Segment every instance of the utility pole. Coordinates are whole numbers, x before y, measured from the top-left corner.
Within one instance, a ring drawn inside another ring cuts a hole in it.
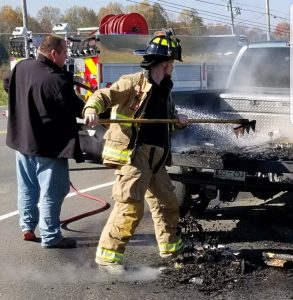
[[[22,8],[23,26],[24,43],[25,45],[25,57],[28,58],[29,58],[28,40],[27,27],[28,29],[27,20],[27,11],[26,0],[22,0]]]
[[[270,19],[270,15],[269,0],[265,0],[266,2],[266,23],[267,31],[266,29],[267,33],[267,41],[270,41],[271,37]]]
[[[234,17],[232,4],[232,0],[229,0],[229,7],[231,15],[231,23],[232,33],[234,36],[235,31],[234,24]]]

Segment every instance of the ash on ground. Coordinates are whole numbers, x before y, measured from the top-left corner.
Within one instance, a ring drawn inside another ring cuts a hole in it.
[[[201,226],[193,217],[187,216],[180,220],[180,225],[182,229],[182,237],[185,245],[187,245],[183,253],[178,256],[174,261],[170,262],[170,266],[162,270],[160,278],[163,285],[167,288],[177,288],[179,285],[194,289],[204,294],[213,295],[239,287],[244,280],[254,276],[260,277],[265,269],[268,268],[263,262],[261,252],[257,256],[255,251],[252,255],[227,248],[219,244],[217,239],[211,237],[203,231]]]

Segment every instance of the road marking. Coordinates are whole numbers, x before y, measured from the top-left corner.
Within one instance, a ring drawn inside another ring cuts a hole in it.
[[[92,187],[86,188],[82,190],[79,190],[80,193],[82,193],[94,190],[99,189],[110,186],[114,184],[114,180],[113,182],[110,182],[98,185]],[[0,221],[7,219],[18,214],[19,213],[18,210],[17,210],[4,215],[0,216]],[[77,193],[75,192],[71,192],[64,198],[69,198],[77,195]]]
[[[13,212],[0,216],[0,221],[5,219],[9,219],[7,218],[14,216],[18,214],[18,210]]]
[[[7,131],[0,131],[0,135],[4,135],[7,134]]]

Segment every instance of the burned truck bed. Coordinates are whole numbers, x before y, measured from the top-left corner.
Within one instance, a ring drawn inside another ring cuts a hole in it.
[[[249,172],[262,172],[285,173],[289,173],[293,172],[293,145],[273,144],[275,145],[270,145],[246,148],[236,148],[228,150],[212,149],[205,147],[195,147],[179,151],[175,148],[172,153],[173,161],[173,165],[178,166],[193,168],[218,169],[235,170]]]
[[[268,145],[265,147],[255,147],[247,149],[243,148],[236,148],[228,151],[203,147],[196,147],[179,151],[172,153],[173,165],[180,168],[169,172],[171,179],[189,185],[210,186],[214,186],[214,189],[220,189],[227,186],[231,189],[237,189],[240,191],[252,192],[271,191],[269,197],[281,191],[289,191],[293,190],[293,146],[289,145]],[[267,198],[269,194],[265,193],[262,198]]]
[[[169,174],[175,186],[178,199],[182,202],[188,202],[193,211],[199,212],[204,210],[211,199],[217,197],[221,201],[234,201],[240,191],[250,192],[255,196],[261,199],[267,200],[282,191],[293,191],[293,128],[289,116],[289,98],[288,89],[267,89],[268,93],[263,90],[259,93],[252,90],[248,93],[237,93],[225,90],[217,91],[199,91],[176,93],[173,96],[178,112],[185,114],[194,119],[243,119],[256,120],[256,130],[237,137],[234,133],[234,124],[193,124],[174,134],[172,140],[172,148],[173,166],[169,169]]]

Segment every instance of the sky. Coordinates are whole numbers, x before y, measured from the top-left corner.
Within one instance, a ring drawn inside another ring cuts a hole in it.
[[[266,20],[265,13],[266,1],[268,1],[270,8],[272,29],[277,24],[285,21],[289,22],[289,13],[290,5],[293,4],[293,0],[232,0],[232,4],[235,9],[239,7],[241,14],[235,16],[235,24],[240,23],[250,27],[265,28]],[[148,0],[151,4],[158,3],[168,12],[170,19],[176,18],[176,12],[179,12],[183,9],[196,9],[204,21],[204,24],[227,23],[231,23],[230,12],[226,10],[226,5],[229,0],[184,0],[180,1],[180,5],[177,4],[179,0]],[[101,7],[106,6],[111,2],[118,2],[125,6],[127,6],[142,2],[142,0],[111,0],[113,1],[104,0],[51,0],[47,3],[43,1],[35,0],[26,0],[27,12],[30,16],[36,16],[39,9],[46,5],[59,8],[63,14],[67,9],[75,5],[78,6],[85,6],[94,10],[97,12]],[[9,5],[14,8],[21,7],[24,1],[20,0],[0,0],[0,6]],[[97,26],[99,24],[93,24],[93,26]]]

